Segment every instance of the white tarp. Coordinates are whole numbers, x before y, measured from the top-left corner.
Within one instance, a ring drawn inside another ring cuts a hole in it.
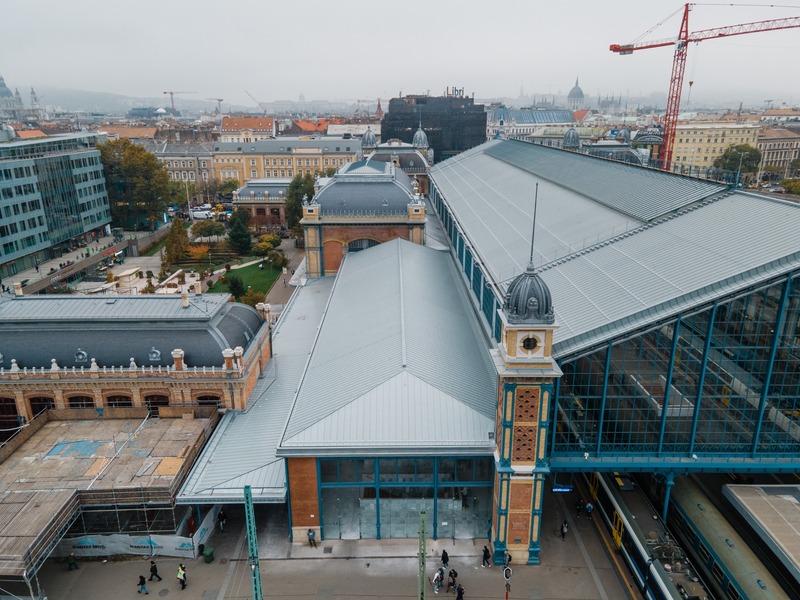
[[[185,558],[194,558],[196,554],[195,546],[192,538],[174,535],[140,535],[113,534],[109,535],[90,535],[73,538],[65,538],[60,541],[53,553],[54,557],[64,557],[72,553],[78,556],[107,556],[120,555],[169,556]]]

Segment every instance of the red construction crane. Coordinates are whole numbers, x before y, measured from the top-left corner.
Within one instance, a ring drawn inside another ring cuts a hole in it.
[[[702,30],[690,33],[688,24],[689,14],[694,4],[686,3],[684,9],[679,34],[676,38],[645,42],[640,42],[623,45],[612,44],[609,49],[621,55],[631,54],[635,51],[674,45],[675,49],[667,105],[663,125],[663,136],[659,159],[662,169],[670,170],[679,110],[688,47],[688,43],[739,35],[800,27],[800,17],[792,17],[747,23]]]

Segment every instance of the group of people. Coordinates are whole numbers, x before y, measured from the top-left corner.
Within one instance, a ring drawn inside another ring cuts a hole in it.
[[[457,581],[458,573],[455,568],[449,568],[449,556],[446,550],[443,549],[441,559],[442,565],[436,571],[431,580],[435,594],[439,594],[439,589],[444,585],[445,575],[445,570],[450,569],[447,573],[447,581],[446,594],[453,590],[456,595],[456,600],[464,600],[465,588]]]
[[[185,565],[181,563],[178,568],[177,579],[179,582],[182,590],[186,588],[187,582],[186,569]],[[138,588],[138,593],[143,593],[149,596],[149,592],[147,588],[147,580],[144,575],[139,575],[137,586]],[[149,581],[152,581],[155,577],[159,582],[163,579],[159,574],[157,564],[152,559],[150,562],[150,574]]]
[[[575,504],[576,510],[576,518],[580,518],[581,514],[585,510],[588,519],[592,521],[593,506],[592,502],[585,503],[581,497],[578,497]]]

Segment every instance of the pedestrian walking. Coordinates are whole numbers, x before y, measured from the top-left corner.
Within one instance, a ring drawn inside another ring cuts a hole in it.
[[[143,593],[146,595],[150,594],[149,593],[147,589],[145,576],[141,575],[140,574],[138,581],[138,593]]]
[[[220,509],[220,510],[217,516],[217,520],[221,532],[225,530],[224,529],[227,519],[227,516],[223,509]]]
[[[482,561],[482,567],[486,567],[487,566],[491,567],[491,553],[486,544],[483,548]]]
[[[457,585],[457,580],[458,574],[455,569],[450,569],[448,576],[448,582],[446,590],[446,593],[449,593],[452,588],[455,592]]]
[[[444,569],[440,566],[435,573],[433,577],[432,582],[434,589],[434,593],[437,594],[439,593],[439,589],[443,583],[443,581],[445,574]]]
[[[585,507],[586,512],[587,516],[588,519],[592,520],[593,503],[589,502],[588,502]]]
[[[441,560],[444,568],[447,569],[449,566],[449,556],[446,550],[442,550]]]
[[[464,600],[464,598],[465,588],[460,583],[456,589],[456,600]]]
[[[560,528],[561,533],[562,541],[564,541],[569,528],[568,522],[565,519],[561,525],[561,530]]]
[[[312,547],[317,548],[317,543],[315,537],[315,530],[310,528],[307,533],[308,540],[309,542],[309,546]]]
[[[76,558],[74,554],[75,553],[70,553],[70,554],[67,559],[68,571],[80,569],[79,568]]]
[[[162,577],[158,574],[158,569],[156,564],[155,561],[151,560],[150,563],[150,575],[149,580],[152,581],[154,577],[158,579],[158,581],[162,581]]]
[[[504,566],[507,567],[509,566],[512,560],[512,558],[508,550],[504,550]]]
[[[180,564],[178,569],[177,578],[179,580],[182,590],[186,588],[187,583],[187,579],[185,567],[183,564]]]
[[[580,516],[584,508],[584,502],[582,498],[578,497],[575,504],[576,512],[576,518],[580,518]]]

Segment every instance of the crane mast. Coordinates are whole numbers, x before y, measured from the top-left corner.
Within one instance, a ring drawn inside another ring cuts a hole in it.
[[[677,38],[627,44],[611,44],[609,50],[622,55],[628,55],[636,51],[674,45],[675,47],[667,104],[663,124],[664,130],[659,158],[660,166],[663,170],[670,170],[672,161],[673,147],[677,126],[688,47],[689,43],[759,32],[795,28],[800,27],[800,17],[791,17],[746,23],[689,32],[688,18],[694,4],[686,3],[684,7],[680,30]]]

